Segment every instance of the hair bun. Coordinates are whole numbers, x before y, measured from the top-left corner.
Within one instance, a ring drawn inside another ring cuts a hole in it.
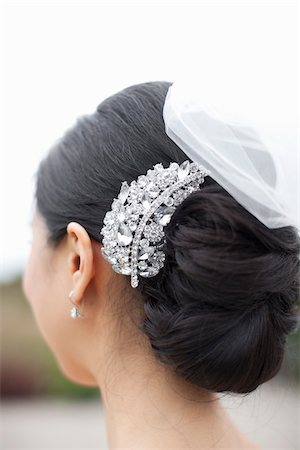
[[[279,371],[282,363],[287,335],[297,328],[299,321],[296,306],[299,295],[299,258],[300,244],[298,236],[293,226],[270,230],[247,211],[221,187],[207,176],[202,189],[190,195],[176,210],[166,229],[166,260],[161,276],[146,281],[143,285],[145,318],[142,328],[150,340],[151,346],[160,361],[169,365],[188,381],[215,392],[249,393],[271,378]]]

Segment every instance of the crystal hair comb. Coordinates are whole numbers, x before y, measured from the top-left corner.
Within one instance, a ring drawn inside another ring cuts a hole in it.
[[[189,194],[199,189],[206,175],[210,175],[210,171],[200,164],[186,160],[180,165],[173,161],[166,169],[160,162],[148,170],[146,175],[141,175],[129,184],[123,180],[118,197],[113,200],[110,211],[106,212],[104,219],[104,224],[100,232],[103,236],[103,246],[101,252],[104,258],[111,263],[114,271],[126,275],[131,275],[131,286],[135,288],[138,286],[138,275],[144,277],[154,277],[164,265],[165,253],[161,250],[165,243],[164,228],[169,222],[176,208]]]

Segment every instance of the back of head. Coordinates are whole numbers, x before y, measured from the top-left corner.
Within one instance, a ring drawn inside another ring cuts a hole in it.
[[[138,289],[141,293],[145,315],[139,329],[148,336],[154,353],[160,363],[165,364],[190,383],[215,392],[249,393],[277,374],[282,364],[288,335],[296,330],[299,322],[300,262],[300,243],[296,228],[289,226],[270,230],[246,210],[210,176],[206,176],[200,190],[192,193],[178,206],[164,230],[166,238],[164,266],[154,278],[140,278]],[[165,168],[173,161],[180,163],[187,159],[183,151],[166,135],[162,114],[165,97],[171,83],[161,81],[138,84],[122,90],[101,103],[93,114],[82,116],[55,145],[40,164],[37,176],[36,190],[37,208],[45,219],[49,232],[48,244],[56,246],[65,235],[68,223],[73,220],[83,225],[91,237],[101,243],[100,232],[105,214],[110,209],[112,200],[118,195],[122,181],[130,182],[160,161]]]

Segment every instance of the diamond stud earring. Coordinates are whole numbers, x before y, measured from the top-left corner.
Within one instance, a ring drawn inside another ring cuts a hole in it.
[[[70,312],[70,316],[74,319],[78,318],[79,317],[84,317],[79,311],[76,304],[73,302],[72,297],[74,292],[72,289],[69,294],[69,297],[71,301],[74,305],[71,309]]]

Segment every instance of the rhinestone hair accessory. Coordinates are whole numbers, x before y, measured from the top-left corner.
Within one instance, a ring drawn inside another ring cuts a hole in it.
[[[129,184],[124,180],[119,193],[112,203],[111,208],[104,217],[104,224],[100,232],[103,237],[103,246],[101,252],[104,258],[111,263],[114,271],[118,273],[131,276],[131,287],[136,288],[139,282],[138,276],[147,277],[154,277],[164,265],[165,255],[162,249],[165,243],[164,228],[170,221],[176,207],[183,202],[186,197],[196,190],[200,189],[206,175],[210,175],[210,171],[200,164],[186,160],[180,165],[176,162],[171,162],[167,169],[160,163],[154,165],[152,169],[148,169],[147,174],[143,174]]]

